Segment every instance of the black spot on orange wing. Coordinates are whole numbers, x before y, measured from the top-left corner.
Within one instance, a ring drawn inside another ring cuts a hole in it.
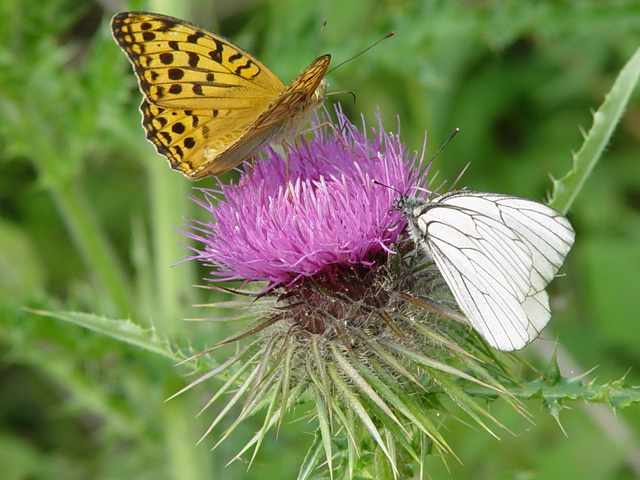
[[[160,55],[159,57],[161,62],[165,65],[169,65],[173,64],[174,60],[174,55],[171,53],[166,52],[161,54]]]
[[[197,54],[193,52],[187,52],[188,54],[188,60],[189,66],[194,68],[198,66],[200,60],[200,56]]]
[[[197,44],[199,39],[205,36],[204,35],[202,32],[196,31],[195,32],[187,37],[186,41],[190,43]]]
[[[216,46],[216,49],[209,52],[209,55],[211,59],[218,63],[222,63],[222,58],[223,46],[221,42],[215,39],[214,38],[214,42]]]
[[[184,70],[183,70],[179,68],[172,68],[168,70],[168,77],[172,80],[176,81],[181,80],[184,76]]]
[[[178,24],[174,21],[168,18],[163,18],[161,21],[160,25],[157,29],[157,31],[162,32],[166,32],[171,30],[175,28]]]

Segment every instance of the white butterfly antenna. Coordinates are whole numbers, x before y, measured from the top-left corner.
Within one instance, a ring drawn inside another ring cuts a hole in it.
[[[459,128],[455,128],[445,141],[431,157],[422,170],[423,172],[444,149],[460,130]],[[387,185],[375,179],[371,179],[372,183],[385,187],[401,195],[406,195],[393,186]],[[429,193],[433,193],[445,186],[447,180],[444,180],[435,190],[431,191],[421,187],[413,187],[419,190]],[[466,166],[453,183],[452,188],[457,183],[470,164]],[[423,144],[423,153],[426,147],[426,132]],[[429,185],[433,182],[438,172],[429,180]],[[421,176],[422,172],[418,175]]]
[[[460,131],[460,128],[456,127],[445,141],[434,154],[433,154],[428,163],[430,163],[435,159]]]
[[[385,184],[375,179],[371,179],[371,183],[384,187],[397,193],[401,197],[405,197],[406,193],[401,192],[396,188],[390,185]],[[399,217],[395,223],[385,228],[385,230],[391,231],[391,230],[395,229],[398,224],[403,221],[403,217]],[[397,210],[395,204],[387,213],[391,213],[395,210]]]
[[[391,190],[399,194],[400,195],[405,195],[396,188],[392,186],[385,184],[381,182],[376,179],[371,179],[371,183],[376,184],[374,185],[379,185],[386,188]]]
[[[424,167],[425,169],[432,164],[434,160],[444,149],[460,131],[460,128],[456,127],[449,136],[438,149],[431,157]],[[438,187],[432,190],[431,189],[426,193],[436,193],[440,190],[443,189],[447,182],[447,180],[443,180]],[[433,176],[429,181],[428,187],[434,182],[439,172],[436,172]],[[452,187],[457,183],[464,172],[468,166],[468,165],[456,179],[453,184]],[[424,191],[425,189],[418,187],[415,188],[419,189]]]

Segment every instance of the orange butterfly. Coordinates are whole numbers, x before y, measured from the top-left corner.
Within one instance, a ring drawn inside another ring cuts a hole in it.
[[[219,175],[233,168],[270,143],[281,144],[296,136],[303,128],[314,109],[323,103],[325,96],[325,75],[332,56],[324,55],[317,58],[287,86],[272,72],[254,57],[226,39],[180,19],[152,13],[138,12],[122,12],[113,17],[111,24],[114,39],[127,55],[134,68],[144,98],[140,107],[147,136],[158,152],[169,160],[171,168],[181,171],[189,180],[198,180],[211,175]]]

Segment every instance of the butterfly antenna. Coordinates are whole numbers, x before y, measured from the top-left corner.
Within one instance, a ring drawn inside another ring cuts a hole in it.
[[[371,182],[372,183],[376,185],[379,185],[391,190],[399,194],[399,195],[403,195],[399,190],[392,186],[388,185],[385,184],[375,179],[372,179]]]
[[[392,186],[388,185],[385,184],[375,179],[371,179],[371,183],[376,184],[374,185],[379,185],[395,192],[402,197],[405,195],[396,188]],[[398,220],[395,224],[388,227],[387,228],[388,230],[392,230],[402,221],[402,217],[398,219]],[[387,212],[390,213],[397,209],[395,205]]]
[[[442,151],[461,129],[457,128],[456,127],[447,139],[441,146],[432,156],[426,165],[430,165],[433,161]],[[401,195],[404,195],[400,191],[393,187],[382,183],[375,179],[371,179],[372,183],[383,186],[396,192]],[[457,183],[468,167],[469,165],[468,163],[467,165],[460,174],[453,184],[452,187]],[[444,181],[434,192],[443,187],[446,181]],[[423,146],[423,152],[426,147],[426,134]],[[435,179],[435,174],[428,183],[431,184]]]
[[[391,37],[391,36],[395,35],[395,31],[391,31],[381,38],[369,46],[353,56],[345,60],[327,72],[327,75],[354,59],[366,52],[384,40]]]
[[[428,163],[431,163],[442,151],[451,141],[460,130],[459,128],[455,128],[447,139],[433,155],[430,159]]]
[[[320,41],[322,35],[325,27],[327,23],[327,20],[324,20],[321,25],[319,31],[316,46],[315,55],[316,59],[318,56]]]

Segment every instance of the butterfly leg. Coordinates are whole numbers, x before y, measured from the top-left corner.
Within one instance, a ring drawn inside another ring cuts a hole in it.
[[[307,134],[324,127],[327,127],[331,129],[338,140],[341,142],[345,149],[349,151],[359,158],[364,158],[362,155],[356,152],[348,145],[344,139],[343,134],[336,127],[336,126],[328,122],[324,122],[317,125],[315,125],[301,132],[301,135]]]
[[[248,165],[245,171],[246,175],[246,179],[237,187],[243,187],[247,185],[251,180],[253,176],[254,170],[253,163],[252,159],[244,162]]]
[[[287,194],[290,203],[293,205],[294,201],[293,200],[293,196],[290,185],[290,179],[289,164],[288,157],[291,152],[290,148],[287,144],[283,143],[282,146],[285,152],[283,156],[285,164],[285,182]]]

